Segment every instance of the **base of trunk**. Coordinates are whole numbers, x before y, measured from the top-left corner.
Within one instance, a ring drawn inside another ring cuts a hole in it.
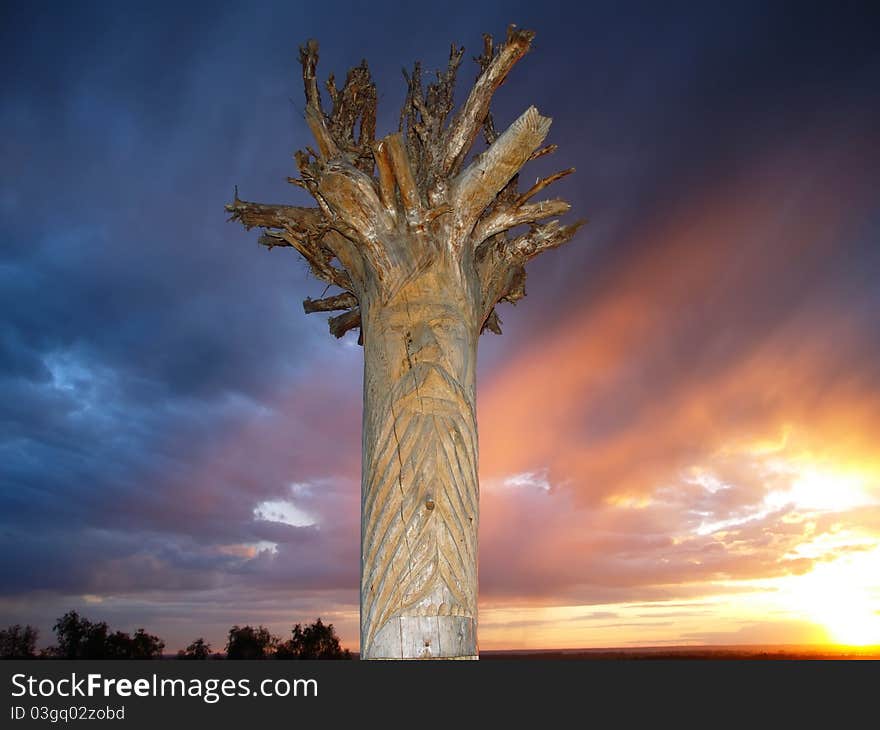
[[[479,661],[479,655],[471,655],[469,656],[457,656],[447,657],[437,656],[416,658],[415,660],[420,659],[429,659],[433,661]],[[359,660],[376,661],[408,661],[413,660],[413,658],[401,657],[372,657],[362,656]]]
[[[377,634],[371,646],[369,655],[363,655],[361,659],[477,659],[476,626],[473,618],[464,616],[442,615],[438,616],[400,616],[389,620]]]

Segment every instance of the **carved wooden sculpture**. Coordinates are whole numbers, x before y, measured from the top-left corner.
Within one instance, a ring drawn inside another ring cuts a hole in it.
[[[513,66],[529,49],[534,33],[510,27],[505,42],[498,47],[485,35],[479,75],[462,107],[452,116],[454,81],[464,50],[453,45],[447,69],[423,90],[419,64],[407,75],[408,91],[398,133],[375,139],[376,91],[365,62],[350,71],[341,90],[330,76],[326,86],[332,109],[323,109],[316,73],[318,46],[313,40],[301,49],[307,120],[318,147],[295,153],[301,177],[288,179],[314,196],[317,208],[269,205],[236,200],[225,207],[243,226],[263,228],[263,245],[293,247],[305,258],[315,276],[343,292],[304,303],[305,312],[342,311],[328,321],[336,338],[357,327],[364,347],[364,393],[362,499],[361,658],[476,658],[477,601],[478,459],[475,393],[477,339],[485,329],[501,334],[496,303],[523,298],[526,261],[571,239],[581,224],[565,225],[550,219],[569,211],[569,204],[559,199],[532,201],[545,186],[574,171],[569,169],[539,180],[525,192],[518,191],[518,171],[529,161],[554,151],[556,145],[542,146],[552,121],[530,106],[503,134],[495,133],[489,102]],[[468,162],[468,155],[481,129],[489,147]],[[514,237],[507,232],[524,224],[529,230]]]

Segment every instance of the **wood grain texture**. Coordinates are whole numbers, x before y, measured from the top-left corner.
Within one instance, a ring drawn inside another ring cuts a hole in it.
[[[366,659],[473,658],[477,656],[477,543],[479,516],[478,449],[475,407],[477,342],[482,332],[502,333],[498,302],[515,302],[525,296],[526,262],[572,239],[580,224],[564,225],[556,218],[570,210],[567,202],[557,198],[534,202],[532,197],[573,171],[569,168],[518,190],[522,166],[557,149],[555,143],[543,146],[552,122],[531,106],[501,134],[496,130],[490,108],[493,94],[530,48],[534,33],[510,26],[502,44],[484,35],[478,76],[460,109],[453,113],[455,84],[465,49],[452,45],[447,66],[425,88],[419,63],[406,76],[407,90],[398,132],[376,139],[377,93],[365,61],[350,71],[341,90],[331,75],[324,88],[331,104],[325,108],[317,73],[318,43],[310,41],[300,49],[306,118],[316,144],[294,153],[300,176],[287,179],[313,196],[314,208],[253,203],[236,198],[225,209],[247,228],[260,227],[264,246],[296,249],[317,278],[341,290],[304,301],[305,312],[342,312],[329,317],[330,332],[338,338],[357,328],[364,351],[361,560],[361,656]],[[488,147],[471,154],[481,130]],[[510,232],[522,225],[529,229],[516,237]]]
[[[479,493],[477,470],[478,458],[474,379],[478,333],[473,324],[474,317],[462,287],[451,270],[438,264],[414,279],[390,303],[366,307],[364,315],[365,353],[362,503],[361,655],[367,658],[476,655],[477,544]],[[436,292],[453,294],[444,301]]]

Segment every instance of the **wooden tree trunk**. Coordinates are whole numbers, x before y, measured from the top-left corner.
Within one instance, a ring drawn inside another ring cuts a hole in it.
[[[365,658],[476,658],[478,488],[475,395],[476,352],[481,322],[475,315],[475,288],[455,263],[445,259],[411,281],[389,303],[369,302],[361,308],[364,339],[364,394],[362,503],[361,656]]]
[[[261,244],[296,248],[315,276],[342,292],[304,303],[305,312],[343,311],[328,321],[337,338],[358,327],[365,357],[364,376],[361,573],[361,654],[363,658],[476,658],[478,488],[475,383],[477,340],[484,330],[501,333],[495,305],[524,297],[526,261],[571,239],[582,223],[566,226],[549,219],[569,211],[569,204],[559,199],[529,202],[538,192],[573,171],[573,167],[537,181],[523,193],[518,190],[519,170],[529,161],[553,152],[556,145],[541,147],[551,123],[531,106],[499,136],[489,111],[491,98],[517,60],[527,52],[534,34],[509,27],[506,41],[498,47],[485,35],[479,75],[466,101],[451,118],[455,77],[464,49],[452,46],[448,67],[424,90],[418,63],[407,78],[408,90],[398,133],[375,139],[376,92],[365,63],[351,70],[340,90],[331,76],[326,86],[333,110],[325,114],[316,77],[317,44],[312,40],[300,51],[306,100],[305,117],[318,145],[295,154],[301,177],[288,180],[308,191],[318,204],[315,208],[260,204],[236,199],[225,207],[237,221],[264,229]],[[469,161],[469,153],[481,129],[489,147]],[[510,230],[527,225],[528,231],[512,238]]]

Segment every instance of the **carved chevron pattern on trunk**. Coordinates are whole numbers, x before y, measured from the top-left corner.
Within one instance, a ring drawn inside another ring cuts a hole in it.
[[[363,651],[368,650],[377,632],[393,617],[404,615],[449,615],[476,616],[478,491],[476,422],[473,404],[460,384],[440,365],[434,362],[420,362],[406,370],[371,415],[377,437],[364,464],[362,562],[362,612]]]
[[[262,245],[290,247],[302,255],[314,276],[341,291],[303,304],[306,312],[342,312],[328,321],[335,337],[360,327],[359,344],[364,345],[361,558],[361,658],[473,658],[477,656],[477,531],[479,497],[475,406],[477,341],[484,330],[502,334],[496,304],[524,298],[527,261],[572,239],[580,224],[564,225],[557,218],[570,209],[562,199],[533,200],[544,188],[574,171],[572,167],[539,179],[525,191],[518,188],[525,164],[555,151],[557,144],[544,145],[551,121],[531,106],[501,135],[494,127],[491,100],[515,64],[529,51],[535,33],[510,25],[501,44],[484,34],[477,79],[456,109],[455,81],[465,49],[452,45],[447,68],[426,86],[418,63],[409,75],[399,131],[376,138],[377,91],[365,62],[350,71],[340,89],[331,76],[325,87],[333,106],[323,107],[316,41],[310,40],[299,50],[306,104],[303,114],[317,145],[295,153],[299,176],[287,179],[313,196],[316,208],[242,201],[237,194],[226,210],[247,228],[263,228]],[[484,136],[488,148],[474,150],[475,140]]]

